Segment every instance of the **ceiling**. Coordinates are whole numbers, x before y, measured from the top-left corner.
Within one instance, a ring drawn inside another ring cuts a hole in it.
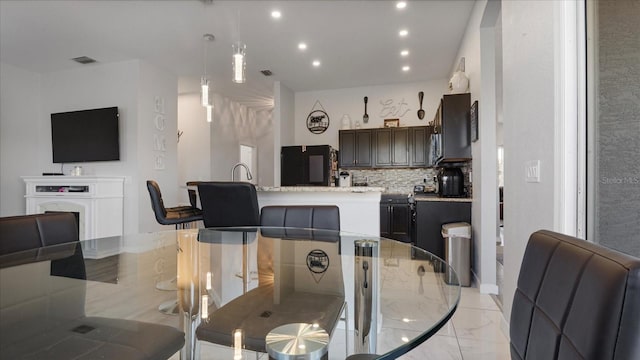
[[[408,1],[406,9],[396,9],[396,1],[361,0],[357,1],[212,1],[208,0],[114,1],[14,1],[0,0],[0,61],[35,72],[44,73],[95,65],[80,65],[69,59],[80,56],[88,56],[103,64],[138,59],[145,60],[179,76],[181,93],[198,91],[200,76],[204,73],[205,47],[207,72],[213,83],[213,91],[250,106],[271,106],[273,97],[273,81],[279,81],[294,92],[425,81],[449,77],[474,4],[474,0]],[[232,42],[243,41],[247,47],[247,83],[235,85],[231,80]],[[216,39],[209,44],[202,39],[205,33],[212,33]],[[283,13],[280,19],[271,18],[271,12],[276,9]],[[301,52],[297,44],[303,40],[309,47]],[[266,68],[274,74],[267,78],[259,72]],[[397,34],[402,29],[408,29],[409,35],[403,38]],[[310,65],[315,58],[321,61],[319,68]],[[411,51],[407,57],[399,56],[402,49]],[[401,71],[404,65],[411,66],[409,71]]]

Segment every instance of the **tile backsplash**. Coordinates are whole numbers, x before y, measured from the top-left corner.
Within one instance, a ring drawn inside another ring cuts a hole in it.
[[[438,174],[439,169],[435,168],[423,168],[419,169],[372,169],[370,170],[356,169],[345,170],[352,174],[352,183],[366,183],[370,186],[386,188],[386,193],[412,193],[414,185],[424,185],[428,188],[435,189],[434,177]],[[471,167],[471,163],[469,163],[461,168],[465,176],[465,185],[471,194],[471,188],[469,180],[469,171]]]
[[[381,187],[385,187],[387,193],[412,193],[414,185],[419,185],[423,184],[430,188],[435,186],[433,178],[437,173],[437,169],[428,168],[426,169],[383,169],[361,170],[347,170],[352,174],[352,183],[366,183],[370,186]]]

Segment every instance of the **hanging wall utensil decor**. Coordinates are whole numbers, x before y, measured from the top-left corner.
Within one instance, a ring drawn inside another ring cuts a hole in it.
[[[365,96],[364,99],[365,110],[364,112],[363,119],[363,123],[368,123],[369,117],[367,113],[367,109],[368,97]]]
[[[423,119],[425,115],[425,111],[422,109],[422,105],[424,96],[424,94],[421,90],[418,95],[419,97],[419,102],[420,108],[417,113],[418,118],[421,120]]]
[[[317,99],[312,108],[312,110],[307,117],[306,124],[309,131],[315,134],[319,134],[323,133],[328,129],[330,121],[327,113],[320,102]]]

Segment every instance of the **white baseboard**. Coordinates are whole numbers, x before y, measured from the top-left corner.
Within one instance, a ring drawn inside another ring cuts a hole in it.
[[[478,284],[479,292],[482,294],[493,294],[495,295],[499,294],[499,290],[497,284],[484,284],[480,282],[475,272],[471,271],[474,279],[474,284]]]

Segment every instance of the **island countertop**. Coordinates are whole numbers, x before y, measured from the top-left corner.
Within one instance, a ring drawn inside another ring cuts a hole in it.
[[[318,186],[287,186],[283,187],[263,186],[256,186],[256,191],[273,192],[347,192],[354,193],[377,192],[384,192],[386,188],[382,187],[355,186],[353,187],[340,187]]]

